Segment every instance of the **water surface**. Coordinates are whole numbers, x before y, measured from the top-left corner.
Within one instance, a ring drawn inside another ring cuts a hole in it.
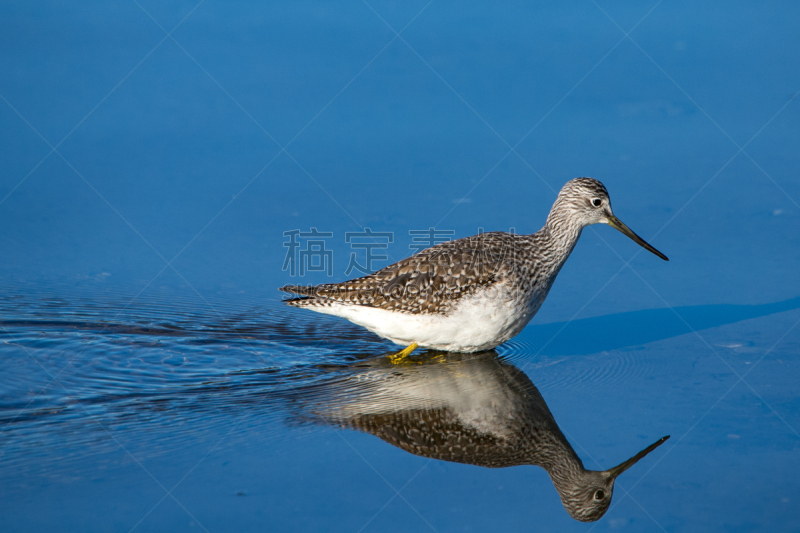
[[[5,2],[0,9],[0,525],[2,531],[299,531],[605,531],[799,530],[797,353],[800,348],[800,200],[798,8],[795,3],[531,2],[492,6],[461,2],[206,2]],[[609,468],[667,433],[670,440],[619,478],[609,513],[590,526],[569,518],[544,470],[530,465],[493,469],[418,456],[346,424],[309,415],[306,406],[338,396],[337,387],[400,348],[343,321],[282,306],[276,286],[345,280],[352,258],[365,265],[365,253],[347,233],[388,232],[372,270],[408,256],[422,231],[433,228],[455,238],[492,230],[536,232],[563,182],[587,174],[606,183],[616,215],[671,259],[665,264],[606,226],[587,229],[539,313],[522,334],[496,349],[492,361],[518,370],[538,389],[561,430],[588,469]],[[290,231],[313,232],[325,232],[325,268],[301,273],[286,263]]]

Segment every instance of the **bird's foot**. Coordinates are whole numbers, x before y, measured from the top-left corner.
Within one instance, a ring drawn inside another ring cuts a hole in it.
[[[403,362],[419,345],[415,342],[410,345],[401,351],[396,353],[389,356],[389,359],[392,364],[399,364]]]

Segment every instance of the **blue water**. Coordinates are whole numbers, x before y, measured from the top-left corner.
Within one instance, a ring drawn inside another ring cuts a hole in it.
[[[457,3],[453,2],[137,2],[4,2],[0,7],[0,528],[5,531],[532,531],[787,531],[800,529],[800,404],[798,400],[800,333],[800,101],[800,7],[796,3],[578,2]],[[589,469],[610,468],[666,434],[672,439],[619,478],[611,507],[600,521],[586,525],[569,518],[544,470],[531,466],[490,469],[414,456],[372,435],[303,417],[296,403],[399,348],[349,323],[282,305],[278,286],[345,280],[351,260],[375,270],[411,254],[416,230],[435,228],[457,238],[492,229],[531,233],[541,226],[558,189],[570,178],[587,174],[609,188],[616,216],[671,258],[666,264],[607,227],[587,228],[540,312],[522,333],[496,350],[495,358],[524,372],[542,394],[561,430]],[[293,250],[283,232],[330,234],[300,277],[300,254],[314,239],[303,237]],[[366,229],[393,234],[377,239],[350,236]]]

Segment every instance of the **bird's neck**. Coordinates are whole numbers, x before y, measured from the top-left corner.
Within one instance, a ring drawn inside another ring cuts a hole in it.
[[[558,199],[553,206],[544,226],[538,233],[539,247],[552,258],[551,265],[556,273],[560,270],[564,263],[571,253],[580,237],[583,226],[572,217],[566,207]]]
[[[542,229],[552,241],[571,251],[580,236],[583,225],[575,218],[574,214],[567,201],[559,197],[553,205],[547,219],[545,225]]]

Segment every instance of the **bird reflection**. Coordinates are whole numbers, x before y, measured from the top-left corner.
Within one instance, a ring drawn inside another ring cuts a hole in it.
[[[547,471],[568,513],[579,521],[595,521],[603,516],[611,502],[615,478],[669,438],[664,437],[630,459],[613,468],[603,471],[587,470],[559,428],[539,391],[524,373],[492,352],[473,354],[453,354],[428,352],[419,358],[399,364],[392,364],[385,358],[355,365],[347,375],[315,386],[315,393],[299,395],[301,416],[317,423],[331,424],[370,433],[395,446],[416,455],[442,460],[493,468],[536,464]]]

